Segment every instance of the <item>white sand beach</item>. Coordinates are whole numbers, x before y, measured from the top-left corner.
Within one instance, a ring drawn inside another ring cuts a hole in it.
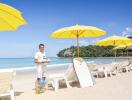
[[[17,72],[17,74],[15,78],[13,83],[15,91],[16,100],[53,100],[53,99],[58,100],[95,100],[132,100],[132,79],[132,72],[124,73],[114,76],[106,78],[96,78],[96,83],[93,87],[83,88],[74,87],[72,88],[65,88],[65,87],[60,89],[56,92],[52,90],[48,90],[44,93],[40,94],[36,94],[34,88],[35,88],[34,84],[35,80],[35,73],[30,71],[31,72],[26,71],[28,72]],[[1,99],[4,100],[9,100],[8,96]]]
[[[132,13],[130,13],[132,10],[132,0],[71,0],[0,0],[0,33],[1,31],[0,41],[0,100],[132,100]],[[78,84],[71,85],[73,82]],[[56,73],[51,75],[50,73]],[[44,93],[39,93],[44,91]],[[65,85],[62,83],[65,82]]]

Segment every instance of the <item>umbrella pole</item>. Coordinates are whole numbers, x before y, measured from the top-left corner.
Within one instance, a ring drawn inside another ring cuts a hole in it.
[[[129,60],[128,49],[127,48],[127,52],[128,62]]]
[[[127,51],[127,57],[128,55],[128,49]]]
[[[77,57],[79,57],[79,35],[77,33]]]
[[[116,61],[116,54],[117,50],[115,50],[115,63]]]
[[[115,63],[116,61],[116,56],[117,50],[115,50]],[[115,45],[115,39],[114,41],[114,47]]]

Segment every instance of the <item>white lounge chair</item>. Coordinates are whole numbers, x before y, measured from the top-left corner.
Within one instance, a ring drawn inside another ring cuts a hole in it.
[[[108,73],[110,76],[112,76],[112,74],[116,74],[116,66],[115,63],[109,63],[109,64],[98,64],[98,65],[96,64],[96,66],[95,69],[92,70],[92,73],[93,75],[97,76],[97,79],[99,77],[100,73],[101,75],[104,74],[105,77],[106,79],[108,77]],[[101,73],[103,73],[101,74]]]
[[[116,63],[111,63],[109,64],[103,64],[105,65],[104,68],[104,73],[106,78],[107,78],[109,73],[110,77],[114,74],[117,74],[116,68],[117,69]]]
[[[129,67],[129,62],[128,61],[124,61],[122,62],[118,62],[117,67],[117,72],[119,73],[123,72],[123,68],[124,70],[125,68],[126,72],[128,71],[130,66]]]
[[[130,62],[126,67],[126,71],[129,72],[132,70],[132,62]]]
[[[15,74],[16,73],[12,70],[0,70],[0,97],[6,96],[10,95],[8,96],[11,96],[11,100],[15,100],[14,92],[12,83],[13,77]]]
[[[122,65],[122,69],[125,69],[126,72],[130,72],[132,69],[132,62],[127,62],[123,67]]]
[[[75,72],[73,66],[73,64],[70,64],[68,67],[68,68],[65,73],[61,73],[49,74],[48,77],[48,84],[52,84],[53,88],[54,86],[55,91],[57,91],[59,87],[59,82],[62,80],[64,80],[68,88],[72,87],[70,86],[70,82],[72,82],[76,80],[77,80]]]

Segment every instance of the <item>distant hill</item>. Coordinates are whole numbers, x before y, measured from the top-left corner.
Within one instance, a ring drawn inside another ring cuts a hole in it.
[[[111,46],[94,46],[96,45],[92,46],[94,45],[91,45],[87,46],[81,46],[80,49],[80,56],[83,57],[114,57],[114,51],[112,49],[114,48]],[[73,57],[77,56],[77,51],[76,53],[77,49],[76,46],[70,46],[72,47],[66,48],[58,52],[57,56],[60,57]],[[118,50],[117,55],[118,56],[122,56],[123,53],[126,53],[125,50]]]

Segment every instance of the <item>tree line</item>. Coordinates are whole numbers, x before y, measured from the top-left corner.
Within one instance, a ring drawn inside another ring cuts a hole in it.
[[[113,50],[113,46],[99,46],[93,45],[90,45],[86,46],[80,46],[80,57],[114,57],[115,55],[115,50]],[[75,46],[70,46],[72,47],[66,48],[58,52],[57,56],[60,57],[76,57],[77,55],[77,47]],[[118,50],[117,49],[116,54],[118,57],[121,56],[126,56],[127,54],[126,55],[126,50],[120,49],[122,50]],[[128,50],[130,55],[131,55],[132,50]]]

